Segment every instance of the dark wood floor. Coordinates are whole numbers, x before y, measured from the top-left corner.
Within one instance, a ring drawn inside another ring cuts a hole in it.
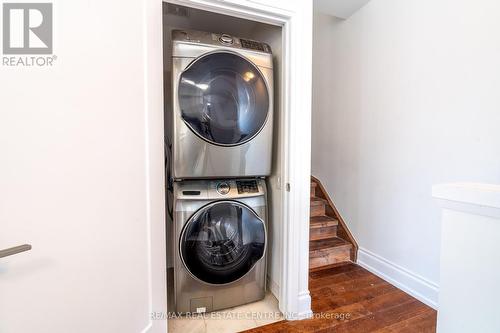
[[[312,308],[316,318],[299,321],[282,321],[245,332],[259,333],[280,332],[286,333],[305,332],[412,332],[436,332],[436,311],[356,264],[347,263],[333,267],[316,271],[310,273],[309,286],[312,298]]]

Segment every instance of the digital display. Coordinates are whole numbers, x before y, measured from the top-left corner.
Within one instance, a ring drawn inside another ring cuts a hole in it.
[[[258,193],[259,191],[258,187],[257,182],[256,180],[248,180],[244,181],[236,181],[238,192],[238,194],[249,193]]]
[[[250,49],[262,51],[266,51],[263,44],[255,41],[243,39],[240,39],[241,46],[245,48]]]

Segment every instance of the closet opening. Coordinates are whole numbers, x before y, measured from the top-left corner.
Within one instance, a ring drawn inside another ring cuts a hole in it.
[[[163,2],[163,51],[165,118],[166,189],[167,288],[168,312],[174,314],[168,322],[169,332],[182,332],[183,327],[197,325],[206,332],[233,332],[260,326],[284,319],[279,310],[281,272],[283,260],[282,236],[285,189],[282,183],[284,172],[284,126],[282,79],[283,67],[283,27],[171,3]]]

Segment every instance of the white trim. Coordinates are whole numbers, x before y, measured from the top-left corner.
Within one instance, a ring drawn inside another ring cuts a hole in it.
[[[359,248],[357,263],[361,266],[411,295],[434,309],[438,309],[438,300],[439,286],[435,283],[388,260],[364,248]]]
[[[474,205],[482,207],[486,207],[500,209],[500,185],[494,184],[470,183],[451,183],[449,184],[440,184],[432,186],[432,194],[434,198],[457,202]]]
[[[313,314],[311,307],[311,297],[309,291],[307,290],[299,295],[299,311],[296,313],[291,315],[287,315],[287,319],[292,320],[299,320],[311,318]]]
[[[470,214],[487,216],[499,219],[500,217],[500,185],[494,184],[462,183],[456,183],[452,184],[444,184],[434,185],[432,188],[432,194],[442,208],[469,213]]]
[[[148,230],[147,242],[149,246],[148,261],[148,293],[149,303],[147,317],[148,322],[142,332],[164,333],[167,329],[167,320],[152,320],[150,315],[154,312],[166,312],[167,308],[165,221],[166,223],[165,199],[164,143],[163,112],[163,70],[162,17],[163,13],[161,0],[143,0],[143,33],[144,99],[145,153],[146,195],[147,219],[146,223]]]

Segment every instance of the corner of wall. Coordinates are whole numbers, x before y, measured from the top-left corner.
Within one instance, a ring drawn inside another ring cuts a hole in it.
[[[275,281],[274,281],[270,275],[267,275],[267,284],[268,288],[278,301],[279,301],[279,295],[280,289],[279,284]]]

